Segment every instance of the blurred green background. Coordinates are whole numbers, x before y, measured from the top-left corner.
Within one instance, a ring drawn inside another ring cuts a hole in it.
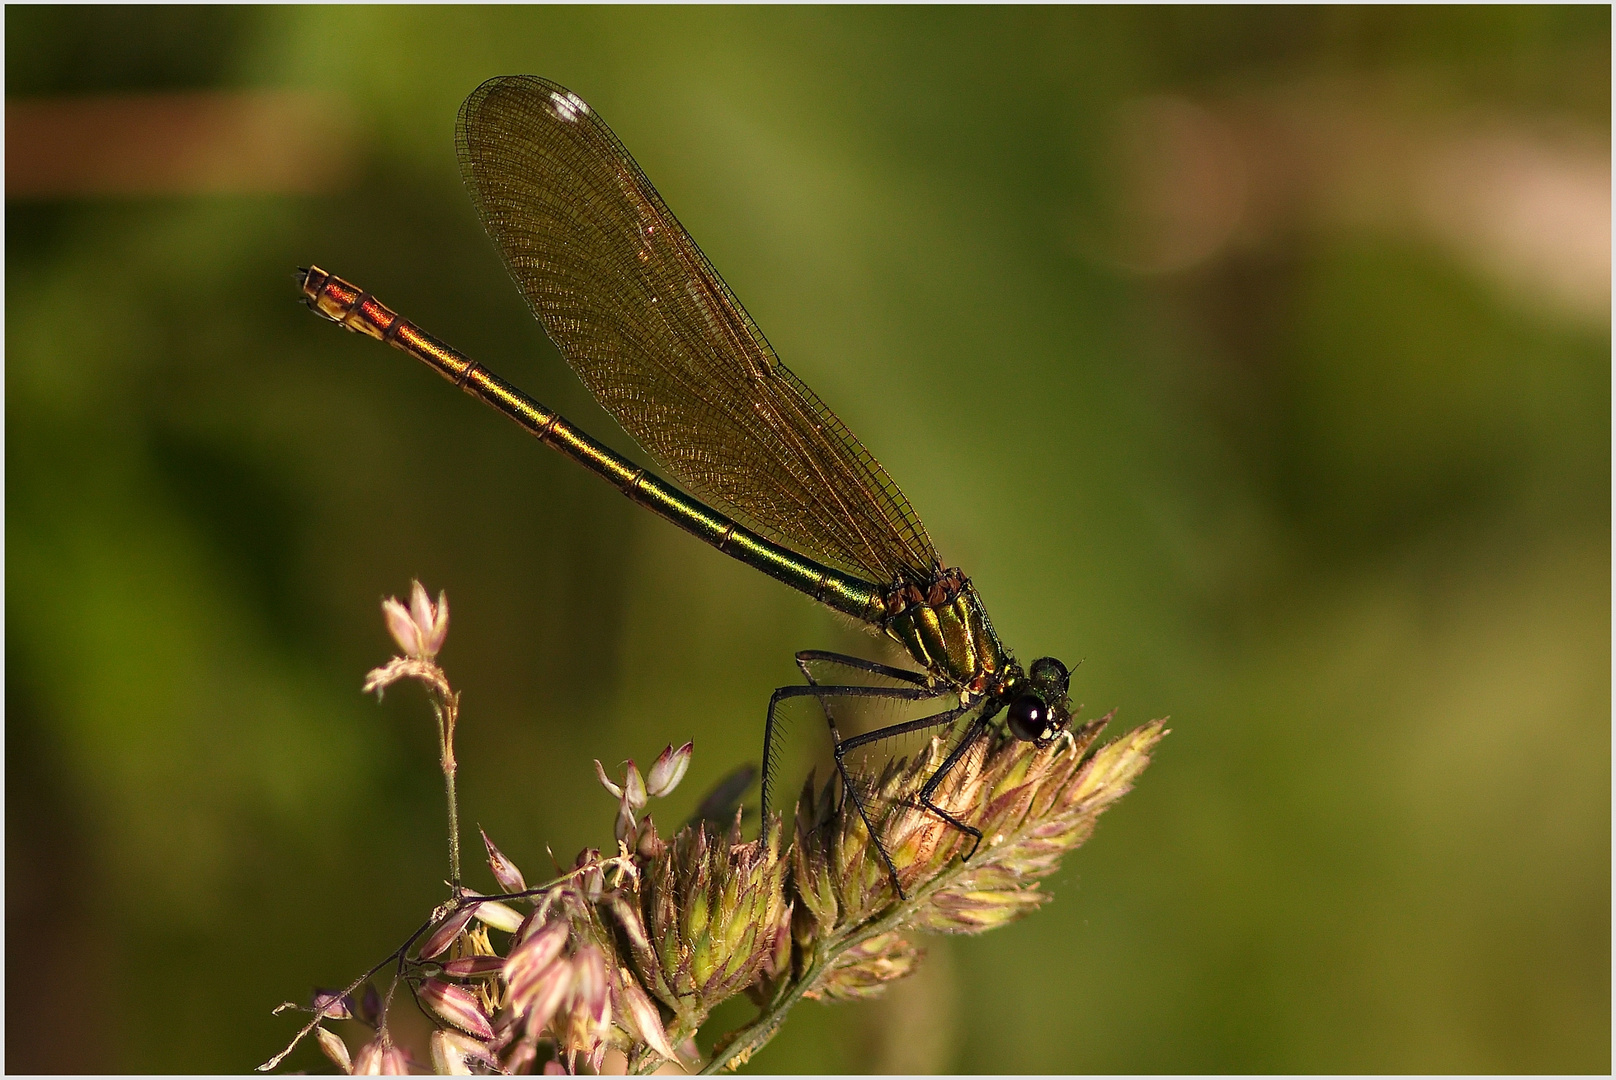
[[[758,747],[763,705],[801,647],[871,648],[823,610],[663,524],[398,354],[321,322],[297,304],[292,270],[313,261],[350,279],[624,450],[631,447],[560,361],[510,285],[459,184],[451,128],[461,97],[491,74],[537,72],[572,87],[608,120],[793,368],[859,433],[917,505],[944,557],[972,574],[1005,640],[1023,656],[1083,658],[1074,697],[1130,726],[1169,713],[1174,731],[1141,783],[1048,885],[1057,901],[1011,929],[939,944],[921,975],[878,1004],[801,1006],[753,1071],[1607,1072],[1611,1065],[1609,8],[1150,9],[8,8],[6,12],[7,1061],[11,1071],[243,1071],[275,1052],[294,1028],[272,1005],[345,980],[388,951],[442,893],[441,797],[426,706],[406,687],[378,706],[358,685],[391,651],[377,605],[417,576],[453,603],[446,667],[463,692],[462,805],[532,876],[609,837],[614,807],[591,770],[693,736],[697,756],[667,820]],[[25,143],[19,109],[60,100],[233,101],[245,91],[303,91],[307,122],[239,141],[289,168],[242,167],[219,183],[22,180],[30,163],[84,150]],[[307,1047],[289,1065],[325,1068]]]

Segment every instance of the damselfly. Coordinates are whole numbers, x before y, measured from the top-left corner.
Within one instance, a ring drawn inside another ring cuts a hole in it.
[[[775,690],[764,722],[764,811],[777,784],[777,734],[790,703],[805,700],[824,715],[844,793],[860,812],[900,896],[904,887],[881,838],[883,819],[895,812],[930,813],[973,839],[967,860],[983,840],[966,807],[940,805],[936,797],[949,774],[997,737],[1048,744],[1065,730],[1070,718],[1067,668],[1049,656],[1023,668],[1002,645],[969,578],[941,562],[922,523],[887,472],[809,387],[780,362],[759,329],[605,123],[575,93],[539,77],[509,75],[484,82],[462,104],[456,129],[463,179],[511,275],[559,351],[607,411],[684,486],[682,490],[617,453],[347,282],[314,266],[299,273],[303,298],[318,313],[412,355],[645,506],[723,552],[896,640],[919,671],[820,650],[796,656],[808,684]],[[880,770],[857,763],[899,737],[916,734],[943,739],[940,765],[901,806],[882,805],[873,778]],[[849,736],[841,717],[872,704],[905,718]]]

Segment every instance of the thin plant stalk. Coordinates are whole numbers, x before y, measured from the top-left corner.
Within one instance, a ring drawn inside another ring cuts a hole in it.
[[[433,707],[437,715],[440,738],[440,761],[445,783],[447,807],[448,841],[451,868],[450,883],[454,894],[458,896],[462,887],[460,840],[456,784],[457,768],[453,742],[458,710],[458,693],[444,697],[434,693]]]

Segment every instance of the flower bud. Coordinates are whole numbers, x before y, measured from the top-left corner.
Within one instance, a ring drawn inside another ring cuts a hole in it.
[[[626,793],[620,802],[614,828],[614,836],[619,843],[633,845],[637,840],[637,826],[632,805]]]
[[[344,1073],[351,1073],[353,1065],[346,1043],[339,1036],[323,1027],[316,1027],[314,1033],[323,1052]]]
[[[574,986],[574,969],[571,961],[565,958],[558,958],[541,969],[524,971],[519,979],[509,981],[509,1002],[513,1013],[522,1018],[531,1039],[535,1038],[550,1022]]]
[[[449,615],[446,593],[441,590],[436,605],[431,602],[425,589],[419,581],[412,582],[411,613],[420,630],[422,650],[420,655],[427,658],[435,656],[441,649],[446,637]]]
[[[354,1057],[352,1071],[354,1075],[407,1075],[409,1071],[409,1058],[405,1053],[381,1035],[364,1045]]]
[[[441,649],[446,637],[448,622],[448,607],[445,593],[440,592],[438,602],[434,605],[418,580],[412,583],[411,605],[407,608],[395,598],[388,597],[383,602],[384,619],[391,634],[405,656],[414,659],[432,659]]]
[[[570,927],[566,919],[555,919],[531,934],[513,949],[505,960],[503,972],[508,984],[514,987],[520,982],[529,981],[540,973],[558,957],[565,946],[570,934]]]
[[[834,784],[828,782],[821,791],[816,787],[814,774],[810,771],[797,805],[794,842],[791,850],[795,891],[801,902],[798,906],[799,937],[806,943],[814,937],[829,933],[837,924],[840,911],[835,877],[831,869],[824,830],[832,819],[832,809],[828,797]]]
[[[522,923],[513,935],[508,947],[512,950],[530,937],[533,932],[545,925],[548,914],[536,908],[527,914]]]
[[[486,901],[475,906],[475,917],[490,928],[514,934],[523,924],[524,916],[506,904],[496,901]]]
[[[348,995],[340,991],[325,989],[316,989],[312,1001],[312,1010],[322,1018],[333,1019],[350,1019],[354,1017],[353,1004]]]
[[[854,1000],[877,996],[885,990],[887,984],[910,975],[923,957],[923,952],[898,934],[889,932],[867,940],[842,954],[837,963],[808,996],[833,1000]]]
[[[766,825],[764,839],[742,844],[738,827],[718,834],[705,823],[681,830],[645,870],[639,899],[650,955],[633,947],[632,958],[644,984],[679,1014],[701,1016],[719,1002],[752,984],[778,954],[778,935],[790,906],[783,891],[787,862],[778,855],[781,825],[776,817]],[[627,933],[632,947],[636,935]]]
[[[666,1059],[675,1060],[676,1055],[668,1040],[660,1013],[630,972],[626,968],[619,971],[620,1021],[629,1035]]]
[[[623,800],[636,812],[643,810],[647,803],[647,791],[645,782],[633,760],[629,759],[626,763],[625,780],[623,786]]]
[[[635,906],[621,896],[613,896],[610,905],[610,909],[621,927],[629,943],[631,950],[636,954],[649,954],[651,947],[641,916]]]
[[[442,968],[445,975],[458,978],[478,978],[502,973],[506,962],[505,958],[489,955],[465,956],[443,963]]]
[[[635,846],[635,852],[641,859],[650,860],[659,856],[666,846],[659,837],[652,817],[648,814],[639,828]]]
[[[611,991],[603,955],[598,946],[587,942],[577,950],[572,959],[574,981],[571,995],[565,1011],[555,1017],[551,1026],[558,1052],[572,1059],[581,1053],[591,1068],[598,1071],[611,1027]]]
[[[575,977],[573,990],[574,1014],[582,1020],[590,1035],[596,1039],[604,1037],[611,1020],[610,990],[604,956],[600,949],[592,943],[587,943],[578,949],[573,958]]]
[[[382,1040],[379,1036],[361,1047],[353,1059],[351,1070],[352,1075],[382,1075],[382,1064],[381,1059],[383,1048]]]
[[[421,644],[419,629],[405,606],[394,597],[386,597],[382,604],[384,620],[391,635],[401,651],[405,656],[420,657]]]
[[[916,922],[922,928],[944,933],[978,933],[1014,921],[1049,900],[1049,895],[1011,882],[1009,887],[1001,890],[973,889],[947,889],[934,894]]]
[[[672,792],[682,780],[689,766],[693,750],[693,742],[688,741],[676,750],[670,745],[658,756],[645,780],[647,795],[654,797],[662,797]]]
[[[367,983],[360,1001],[357,1018],[363,1023],[373,1028],[377,1026],[381,1010],[381,1002],[379,994],[373,985]]]
[[[499,1063],[490,1048],[484,1043],[452,1029],[436,1029],[430,1037],[430,1049],[435,1073],[442,1075],[470,1075],[473,1071],[469,1065],[474,1062],[495,1070]]]
[[[602,892],[604,885],[604,875],[599,865],[602,853],[597,849],[587,848],[580,852],[575,861],[575,869],[582,869],[578,880],[584,894],[591,899],[597,898]]]
[[[423,959],[432,959],[447,950],[471,920],[479,905],[473,904],[466,904],[451,913],[425,940],[420,947],[419,956]]]
[[[466,1056],[451,1040],[452,1035],[460,1034],[449,1029],[438,1029],[433,1031],[429,1039],[430,1056],[433,1064],[433,1072],[437,1075],[472,1075]]]
[[[526,888],[525,880],[516,865],[497,848],[484,831],[479,829],[486,848],[491,870],[502,891],[509,893],[523,892]]]
[[[420,985],[418,995],[422,1003],[444,1020],[479,1039],[490,1040],[495,1036],[492,1026],[473,994],[461,987],[436,978],[429,978]]]

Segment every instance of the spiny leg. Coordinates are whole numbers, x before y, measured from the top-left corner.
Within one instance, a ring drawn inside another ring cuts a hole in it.
[[[974,837],[972,848],[964,857],[964,861],[969,861],[974,855],[982,842],[983,834],[979,829],[958,819],[932,801],[932,795],[947,776],[975,743],[987,734],[989,716],[978,717],[960,742],[921,788],[919,799],[923,807],[964,833]]]
[[[951,826],[974,838],[973,846],[964,858],[967,862],[979,848],[983,835],[979,829],[966,823],[936,804],[931,797],[946,778],[978,740],[986,736],[990,721],[998,709],[991,709],[976,719],[957,745],[927,780],[918,794],[920,808],[932,813]],[[924,720],[910,724],[898,725],[853,738],[841,746],[843,750],[914,729],[914,724],[925,724]],[[969,705],[955,710],[951,714],[939,714],[939,718],[947,716],[950,722],[970,709]]]
[[[896,682],[927,688],[932,685],[929,677],[920,672],[899,668],[853,656],[822,650],[804,650],[796,654],[796,661],[810,685],[822,685],[809,666],[815,662],[833,664],[853,670],[885,677]]]
[[[830,697],[861,697],[892,700],[917,701],[944,696],[936,691],[921,686],[903,687],[829,686],[809,685],[777,688],[771,696],[766,716],[763,751],[762,805],[765,821],[771,805],[770,795],[776,771],[775,744],[777,711],[782,701],[810,696],[819,701],[836,742],[841,742],[825,701]]]
[[[901,900],[907,898],[894,865],[884,843],[869,817],[857,785],[852,782],[844,762],[844,756],[848,751],[883,739],[930,728],[950,726],[977,705],[972,701],[933,715],[889,726],[842,741],[833,721],[826,715],[835,743],[834,754],[845,792],[850,795],[888,871],[894,888]],[[922,793],[924,805],[950,824],[981,839],[981,833],[931,804]],[[978,720],[971,728],[962,746],[973,740],[984,721]],[[937,773],[943,772],[960,755],[957,747]]]
[[[824,650],[803,650],[796,653],[795,660],[810,686],[850,686],[856,684],[821,681],[822,673],[816,675],[815,666],[820,664],[886,679],[901,685],[891,689],[902,689],[905,693],[893,696],[898,700],[911,700],[909,694],[912,688],[925,688],[941,696],[931,677],[921,672],[892,666],[860,657]],[[832,718],[827,698],[819,695],[819,701],[826,721],[832,733],[833,744],[840,741],[839,733]],[[766,749],[769,743],[769,733],[766,728]]]
[[[920,686],[900,687],[836,686],[808,685],[778,688],[771,697],[765,727],[763,807],[767,815],[775,765],[773,753],[777,711],[782,701],[803,697],[812,697],[821,705],[832,737],[835,761],[845,794],[849,795],[879,853],[900,898],[905,897],[896,869],[880,837],[844,759],[846,751],[877,739],[952,723],[972,706],[961,706],[939,713],[894,725],[848,740],[842,740],[827,701],[837,698],[858,698],[906,701],[921,701],[953,696],[948,693]]]

